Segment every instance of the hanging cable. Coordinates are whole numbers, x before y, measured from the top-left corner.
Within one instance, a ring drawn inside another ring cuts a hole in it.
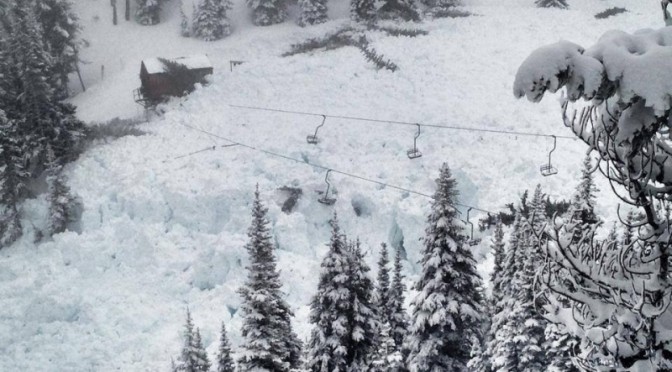
[[[341,115],[332,115],[308,112],[285,110],[252,106],[236,105],[231,104],[228,106],[235,108],[264,111],[311,116],[322,116],[330,118],[368,122],[398,125],[414,126],[419,125],[423,127],[432,128],[478,132],[497,134],[520,136],[539,137],[555,137],[559,139],[574,140],[578,139],[573,136],[554,135],[548,134],[528,132],[518,131],[512,131],[469,127],[442,125],[438,124],[414,123],[401,121],[376,119]]]
[[[230,142],[231,144],[250,149],[271,156],[302,164],[308,165],[315,168],[339,174],[356,179],[386,187],[407,193],[434,199],[432,195],[406,188],[390,184],[336,169],[318,164],[313,163],[285,155],[242,143],[188,124],[177,122],[181,125],[193,130],[224,141]],[[493,212],[483,209],[460,203],[455,203],[454,206],[459,206],[490,214],[497,215],[498,213]]]
[[[194,155],[204,152],[208,151],[212,151],[218,148],[225,148],[230,147],[237,146],[237,144],[230,144],[226,145],[215,145],[204,148],[203,149],[192,152],[182,155],[174,157],[170,159],[167,159],[163,161],[164,163],[170,160],[176,160]]]

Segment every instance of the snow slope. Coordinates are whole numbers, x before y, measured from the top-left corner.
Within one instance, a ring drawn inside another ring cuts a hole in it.
[[[151,28],[123,22],[117,27],[108,24],[109,6],[106,0],[77,0],[77,5],[91,46],[82,53],[89,64],[81,68],[88,90],[73,99],[81,118],[90,122],[143,115],[130,94],[139,84],[137,76],[141,59],[154,56],[173,57],[207,52],[216,69],[210,83],[182,101],[174,101],[162,107],[165,112],[141,126],[148,134],[97,145],[68,167],[69,184],[85,205],[79,232],[66,232],[38,245],[33,242],[33,231],[44,228],[44,200],[27,201],[24,206],[26,237],[0,253],[0,371],[164,371],[179,351],[184,310],[188,305],[212,356],[215,352],[220,320],[226,322],[235,347],[240,342],[237,288],[244,279],[245,245],[253,189],[257,183],[270,211],[287,298],[296,311],[295,328],[304,339],[309,333],[307,305],[316,286],[317,274],[329,232],[327,221],[337,211],[345,232],[362,240],[373,268],[380,242],[400,243],[402,235],[410,286],[416,269],[429,199],[336,174],[330,176],[339,201],[331,208],[318,204],[316,191],[324,189],[325,171],[237,146],[183,156],[207,147],[229,143],[185,126],[189,125],[244,144],[429,194],[441,163],[447,160],[459,182],[462,203],[493,211],[517,198],[520,192],[539,183],[553,197],[568,197],[575,185],[585,146],[574,141],[560,140],[553,160],[561,173],[545,179],[538,171],[552,145],[551,139],[424,128],[418,143],[424,157],[411,161],[405,157],[416,130],[412,127],[329,119],[320,131],[323,142],[316,146],[305,144],[305,135],[313,133],[321,118],[232,108],[229,104],[252,105],[291,110],[481,128],[563,134],[558,105],[550,99],[535,106],[512,97],[514,71],[533,48],[564,38],[587,46],[606,30],[617,28],[627,30],[663,26],[658,8],[631,1],[574,0],[569,11],[535,9],[530,1],[470,0],[466,9],[479,15],[467,18],[438,20],[418,26],[430,31],[428,36],[393,38],[377,32],[369,35],[375,48],[401,67],[397,72],[375,71],[355,48],[348,48],[282,58],[291,44],[333,30],[348,22],[345,18],[302,30],[290,22],[267,28],[253,28],[245,19],[243,2],[236,3],[233,36],[213,44],[179,37],[179,20],[174,6],[167,8],[165,23]],[[300,187],[304,192],[293,214],[283,214],[281,186]],[[598,22],[592,15],[607,7],[625,5],[631,12]],[[598,183],[606,196],[599,201],[600,213],[613,214],[616,207],[606,184]],[[345,16],[348,8],[336,3],[333,16]],[[247,61],[229,72],[231,59]]]

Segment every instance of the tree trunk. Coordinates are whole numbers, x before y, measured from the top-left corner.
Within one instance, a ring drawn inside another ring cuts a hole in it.
[[[111,0],[111,5],[113,9],[113,25],[117,25],[118,21],[117,20],[117,11],[116,0]]]
[[[130,20],[130,16],[131,10],[130,0],[125,0],[125,20],[128,21]]]

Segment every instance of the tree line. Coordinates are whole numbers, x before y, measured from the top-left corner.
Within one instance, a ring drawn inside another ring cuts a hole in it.
[[[63,232],[72,218],[74,197],[70,193],[61,170],[63,165],[77,157],[81,151],[86,131],[83,123],[75,117],[75,107],[62,101],[68,96],[68,77],[77,67],[79,43],[78,38],[79,28],[76,15],[72,11],[70,2],[66,0],[22,0],[6,3],[0,11],[0,125],[0,247],[10,245],[22,235],[19,203],[24,199],[39,193],[46,183],[50,208],[49,234]]]
[[[322,261],[316,292],[310,304],[311,334],[307,344],[303,345],[291,328],[292,312],[283,298],[266,209],[262,204],[257,189],[252,209],[252,223],[248,231],[248,252],[247,279],[239,292],[243,300],[242,313],[244,318],[241,332],[244,340],[238,351],[237,362],[233,361],[231,347],[223,325],[217,362],[218,371],[396,371],[449,371],[466,370],[472,346],[481,336],[481,326],[484,320],[485,306],[481,280],[455,205],[458,193],[448,165],[444,164],[440,170],[425,233],[421,274],[414,287],[419,293],[412,299],[410,316],[404,306],[406,291],[403,284],[401,251],[397,249],[391,266],[387,244],[381,244],[376,280],[372,280],[359,239],[351,240],[342,232],[336,215],[330,220],[331,232],[328,251]],[[189,311],[183,336],[184,348],[172,367],[173,371],[208,371],[212,366],[201,343],[198,329],[194,331]]]

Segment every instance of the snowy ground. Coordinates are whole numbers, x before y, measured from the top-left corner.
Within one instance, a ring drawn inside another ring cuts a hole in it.
[[[0,253],[0,371],[163,371],[178,353],[185,306],[189,306],[211,354],[215,353],[220,320],[226,322],[235,345],[240,342],[237,288],[244,279],[245,245],[253,189],[257,183],[270,210],[287,297],[296,311],[295,328],[304,339],[309,333],[307,304],[315,289],[319,265],[329,237],[328,220],[336,210],[346,233],[363,240],[373,269],[380,242],[398,244],[402,235],[407,254],[406,273],[412,282],[416,270],[429,200],[333,173],[330,178],[339,199],[333,208],[318,204],[316,191],[324,188],[325,171],[265,155],[239,146],[179,157],[209,146],[227,144],[182,125],[187,124],[252,146],[429,194],[441,163],[447,160],[459,182],[463,203],[494,211],[538,183],[553,197],[569,197],[574,187],[585,147],[574,141],[560,140],[553,158],[560,174],[544,179],[538,171],[553,143],[549,138],[519,137],[425,128],[417,144],[425,156],[412,161],[405,157],[414,135],[414,127],[330,119],[319,133],[323,140],[317,147],[304,143],[321,118],[235,109],[229,104],[252,105],[292,110],[470,127],[562,134],[571,134],[560,124],[558,103],[549,98],[537,106],[512,97],[514,71],[533,48],[563,38],[587,46],[606,30],[617,28],[630,31],[664,24],[658,7],[633,1],[573,0],[569,11],[535,9],[532,0],[469,0],[466,8],[478,16],[423,23],[429,35],[416,38],[397,38],[378,33],[369,34],[375,48],[400,67],[396,73],[374,70],[354,47],[285,58],[279,56],[295,42],[333,30],[347,22],[345,18],[305,30],[289,23],[266,28],[253,28],[244,19],[244,4],[237,3],[234,12],[236,31],[231,37],[213,44],[180,37],[175,8],[166,10],[167,22],[151,28],[124,22],[113,28],[107,0],[77,0],[77,8],[86,27],[84,33],[91,45],[81,56],[90,63],[81,68],[88,90],[73,99],[82,120],[104,121],[114,117],[142,117],[142,111],[132,100],[131,90],[137,87],[141,58],[208,53],[216,68],[210,85],[196,91],[186,100],[165,105],[166,113],[141,126],[149,135],[122,139],[94,147],[68,168],[71,188],[85,203],[80,232],[67,232],[35,246],[32,232],[43,227],[44,201],[35,199],[24,204],[26,238]],[[304,193],[294,213],[281,213],[281,186],[301,187]],[[632,12],[598,21],[592,15],[611,6],[625,6]],[[613,215],[615,208],[613,197],[600,199],[600,212]],[[344,17],[348,6],[336,5],[332,15]],[[248,61],[229,72],[231,59]],[[599,186],[608,196],[610,187],[600,181]],[[355,206],[365,213],[356,217]],[[481,271],[487,273],[487,259]]]

